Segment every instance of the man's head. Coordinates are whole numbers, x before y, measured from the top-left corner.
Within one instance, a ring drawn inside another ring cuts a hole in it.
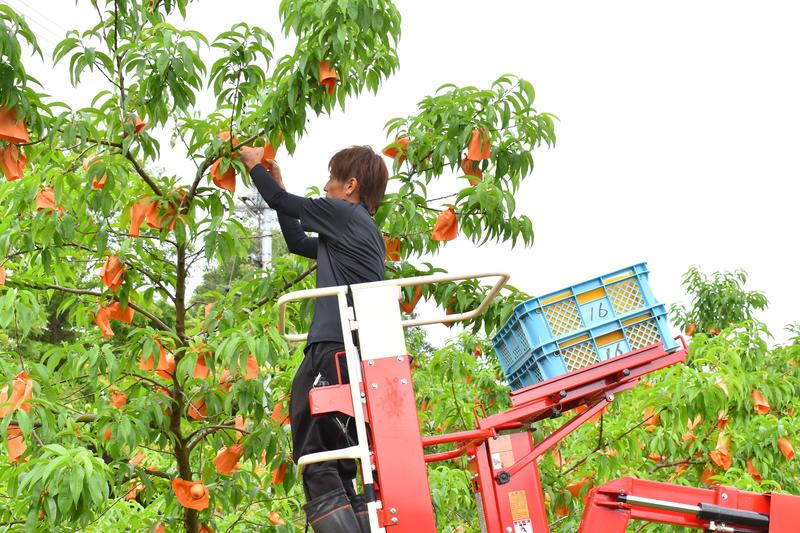
[[[388,170],[382,157],[375,153],[369,146],[353,146],[339,151],[330,159],[329,166],[330,177],[324,188],[328,198],[338,198],[356,203],[363,202],[370,214],[374,214],[383,198],[388,180]]]

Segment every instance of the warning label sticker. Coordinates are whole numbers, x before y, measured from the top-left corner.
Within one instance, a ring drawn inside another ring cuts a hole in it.
[[[530,516],[527,503],[526,492],[527,491],[522,490],[518,491],[513,491],[508,493],[509,500],[512,519],[515,523],[518,521],[524,521],[529,520]]]
[[[530,520],[518,520],[513,522],[514,529],[514,533],[532,533],[533,531],[532,524]]]
[[[503,435],[489,441],[489,445],[492,461],[493,470],[498,470],[510,467],[514,462],[514,456],[512,446],[511,435]]]
[[[501,455],[500,453],[493,453],[491,454],[492,464],[493,470],[500,470],[504,467],[503,466]]]

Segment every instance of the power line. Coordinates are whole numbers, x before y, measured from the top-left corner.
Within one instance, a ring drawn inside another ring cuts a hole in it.
[[[16,6],[12,6],[23,18],[29,25],[32,25],[39,29],[39,31],[33,31],[38,40],[43,40],[55,48],[56,44],[51,38],[41,32],[45,32],[51,35],[59,41],[63,38],[59,36],[52,30],[43,25],[37,18],[32,16],[27,12]],[[33,26],[30,30],[34,30]]]
[[[54,48],[58,44],[52,40],[40,31],[36,31],[33,27],[31,28],[37,40],[46,42],[47,43]],[[26,17],[28,24],[33,23],[36,27],[41,28],[41,26],[32,19]]]
[[[60,36],[54,32],[50,31],[61,40],[68,30],[60,25],[60,24],[55,22],[46,15],[37,10],[34,6],[28,4],[23,0],[16,0],[21,4],[27,9],[35,13],[46,21],[50,23],[51,26],[63,32],[62,36]]]

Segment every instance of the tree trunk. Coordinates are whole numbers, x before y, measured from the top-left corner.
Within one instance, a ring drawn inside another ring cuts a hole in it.
[[[184,396],[181,384],[177,380],[177,371],[173,376],[173,411],[171,415],[171,430],[175,437],[175,454],[180,478],[186,480],[193,480],[190,462],[190,451],[182,434],[180,426],[184,410]],[[179,364],[185,353],[185,319],[186,311],[185,307],[186,257],[187,245],[180,245],[177,250],[176,271],[175,305],[176,309],[176,331],[178,338],[175,352],[175,368]],[[199,530],[198,511],[186,508],[184,516],[185,530],[189,533],[197,533]]]

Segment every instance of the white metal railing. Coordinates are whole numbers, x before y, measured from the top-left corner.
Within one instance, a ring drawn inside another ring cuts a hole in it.
[[[411,285],[433,284],[443,282],[494,277],[499,278],[493,287],[478,307],[471,311],[428,318],[405,319],[401,323],[404,328],[437,323],[449,323],[469,320],[478,316],[484,312],[494,298],[508,281],[510,277],[507,273],[492,272],[491,273],[457,274],[439,274],[381,281],[354,285],[354,287],[365,288],[383,286],[396,286],[400,288]],[[330,287],[295,291],[284,295],[278,299],[279,312],[278,321],[279,332],[289,341],[298,342],[306,340],[308,333],[286,333],[285,328],[285,315],[286,307],[289,302],[342,294],[346,294],[348,287],[343,286]]]

